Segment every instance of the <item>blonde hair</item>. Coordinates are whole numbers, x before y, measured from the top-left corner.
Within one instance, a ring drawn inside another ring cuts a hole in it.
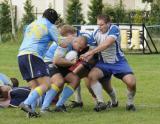
[[[76,32],[76,30],[73,26],[69,25],[63,25],[60,29],[60,33],[62,36],[66,36],[68,34],[75,34]]]

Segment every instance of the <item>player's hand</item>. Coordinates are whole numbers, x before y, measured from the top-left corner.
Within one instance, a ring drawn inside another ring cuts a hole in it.
[[[76,64],[78,59],[76,59],[78,58],[74,59],[70,62],[72,62],[72,65]]]
[[[91,51],[90,51],[86,52],[86,53],[81,55],[80,58],[82,60],[87,62],[93,57],[94,53]]]

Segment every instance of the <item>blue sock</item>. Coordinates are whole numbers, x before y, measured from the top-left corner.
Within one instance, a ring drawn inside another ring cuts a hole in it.
[[[58,92],[55,90],[51,88],[52,89],[49,89],[46,93],[43,103],[41,110],[45,110],[43,109],[48,108],[54,98],[57,94]]]
[[[62,106],[65,102],[74,92],[73,88],[72,88],[69,86],[65,86],[62,92],[61,98],[59,99],[56,105],[57,106]]]
[[[36,99],[31,105],[32,111],[35,112],[36,107],[37,103]]]
[[[33,90],[29,95],[25,101],[24,100],[24,104],[29,105],[30,105],[35,101],[36,101],[39,96],[38,92],[35,90]]]

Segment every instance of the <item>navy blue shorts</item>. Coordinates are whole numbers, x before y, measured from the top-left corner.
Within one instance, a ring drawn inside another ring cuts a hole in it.
[[[69,67],[65,67],[57,66],[53,64],[50,62],[46,62],[47,67],[48,65],[49,73],[50,77],[51,77],[55,74],[59,73],[64,77],[69,73],[73,72],[69,70]]]
[[[95,67],[96,67],[102,70],[105,77],[111,78],[112,74],[113,75],[118,78],[121,79],[126,75],[129,74],[133,74],[133,72],[126,59],[122,59],[124,60],[121,60],[117,62],[112,64],[110,63],[104,63],[103,61],[99,61],[96,65]]]
[[[10,103],[11,106],[19,106],[19,104],[25,100],[28,96],[31,90],[27,87],[15,87],[17,88],[13,88],[10,93],[11,98]]]
[[[18,57],[18,62],[20,71],[24,80],[26,80],[28,82],[39,77],[48,76],[49,76],[49,72],[47,67],[46,66],[46,65],[42,59],[36,56],[31,54],[26,54],[28,55],[23,55]]]

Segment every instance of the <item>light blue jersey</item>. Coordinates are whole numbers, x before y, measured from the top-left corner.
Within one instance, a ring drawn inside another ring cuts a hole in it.
[[[24,38],[22,42],[21,47],[20,47],[18,56],[29,54],[32,54],[37,56],[41,58],[43,58],[48,48],[48,45],[50,41],[54,41],[57,42],[58,40],[58,32],[56,26],[50,22],[45,18],[38,18],[40,19],[36,20],[26,27],[26,29],[24,34]]]
[[[44,58],[44,62],[52,62],[55,56],[56,57],[64,57],[68,51],[69,51],[73,49],[71,44],[67,44],[69,45],[65,48],[59,46],[55,43],[52,43],[52,44],[47,51]],[[62,38],[61,41],[63,41]]]
[[[54,41],[47,51],[45,57],[44,58],[44,62],[52,62],[54,54],[58,46]]]
[[[9,77],[4,74],[0,73],[0,86],[5,85],[11,85],[11,81]]]
[[[69,44],[68,45],[66,48],[63,48],[59,46],[57,48],[55,51],[54,55],[52,59],[53,60],[55,59],[53,58],[59,57],[64,58],[67,53],[72,50],[73,50],[72,44],[71,43]]]

